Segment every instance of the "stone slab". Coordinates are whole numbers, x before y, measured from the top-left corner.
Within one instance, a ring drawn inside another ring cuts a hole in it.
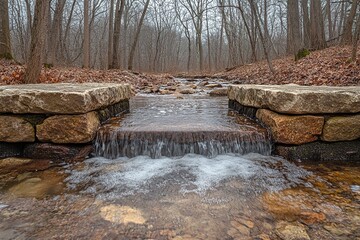
[[[269,128],[276,143],[291,144],[297,145],[316,141],[320,135],[321,135],[324,123],[324,117],[308,115],[303,115],[299,116],[295,115],[290,115],[292,116],[277,113],[266,109],[259,109],[257,112],[256,117],[262,122]]]
[[[319,161],[332,161],[330,162],[345,161],[360,162],[360,140],[354,140],[356,141],[340,142],[323,142],[321,141],[295,146],[277,145],[276,147],[275,154],[279,155],[289,160],[296,161],[312,161],[310,162]]]
[[[6,113],[25,114],[29,113],[36,114],[78,114],[85,113],[107,107],[114,104],[131,97],[131,89],[129,85],[125,84],[110,84],[97,83],[71,84],[66,83],[62,84],[38,84],[20,85],[0,86],[0,113]]]
[[[88,112],[90,113],[75,115],[56,115],[48,118],[41,124],[36,126],[36,135],[39,141],[44,142],[48,142],[61,144],[76,143],[88,143],[93,140],[100,125],[98,114],[95,112]]]
[[[302,86],[291,84],[289,85],[234,85],[230,86],[228,96],[230,100],[234,100],[245,106],[259,108],[266,108],[279,113],[294,114],[315,114],[338,113],[360,113],[360,86],[340,87],[318,86]]]

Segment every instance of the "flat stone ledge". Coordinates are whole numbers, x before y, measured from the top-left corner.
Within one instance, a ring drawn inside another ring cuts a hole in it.
[[[65,83],[63,84],[38,84],[20,85],[0,86],[0,113],[29,114],[81,114],[104,108],[117,103],[123,100],[128,100],[131,96],[131,90],[130,85],[124,84],[106,84],[100,83],[72,84]]]
[[[321,114],[344,113],[360,113],[360,86],[342,87],[314,86],[302,86],[289,84],[291,85],[233,85],[229,87],[228,96],[230,100],[234,100],[244,106],[258,108],[266,108],[279,113],[294,114]]]

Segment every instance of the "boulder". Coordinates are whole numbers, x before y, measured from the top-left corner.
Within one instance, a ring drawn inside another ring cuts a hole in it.
[[[30,144],[25,147],[24,152],[24,157],[34,159],[47,159],[55,161],[71,162],[74,161],[81,161],[87,158],[93,151],[92,145],[64,145],[45,143],[33,143],[35,144]]]
[[[32,125],[27,121],[22,118],[15,116],[0,116],[0,141],[3,142],[34,142],[35,140],[35,131]]]
[[[359,138],[360,138],[360,115],[356,115],[354,116],[342,116],[332,117],[326,121],[324,126],[323,133],[321,137],[322,140],[330,142],[339,141],[348,141],[355,140]]]
[[[317,86],[301,86],[292,84],[290,85],[233,85],[229,87],[229,93],[228,95],[230,100],[235,100],[241,104],[241,105],[258,108],[266,108],[279,113],[294,114],[314,114],[337,113],[360,113],[360,88],[356,86],[350,87],[339,87]]]
[[[259,109],[257,112],[256,117],[267,126],[269,127],[276,143],[290,144],[297,145],[316,141],[321,134],[324,123],[324,119],[323,117],[307,115],[296,116],[292,116],[280,114],[274,112],[266,109]]]
[[[23,114],[30,113],[34,114],[38,113],[43,114],[78,114],[85,113],[109,106],[131,97],[131,89],[129,85],[115,84],[85,83],[87,84],[69,84],[34,84],[22,85],[0,86],[0,112],[5,113],[14,113]]]
[[[86,143],[90,142],[95,138],[96,132],[100,125],[100,121],[96,112],[90,112],[90,113],[78,115],[58,115],[47,118],[42,124],[36,126],[37,134],[37,138],[42,142],[49,142],[62,144],[71,143]]]

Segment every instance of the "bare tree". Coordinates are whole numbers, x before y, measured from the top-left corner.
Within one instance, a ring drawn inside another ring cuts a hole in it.
[[[287,36],[287,52],[289,53],[296,54],[300,48],[301,44],[300,27],[299,4],[298,0],[288,0],[287,7],[287,21],[288,25],[287,30],[288,31]]]
[[[83,50],[83,67],[85,68],[89,68],[90,66],[90,34],[89,15],[89,1],[85,0],[84,1],[84,31]]]
[[[311,25],[310,32],[310,47],[313,49],[322,49],[326,48],[326,44],[323,17],[321,5],[321,0],[311,0],[310,9],[310,27]]]
[[[48,14],[48,10],[50,2],[50,0],[36,0],[34,18],[32,26],[31,37],[30,53],[30,57],[29,57],[25,74],[25,83],[37,83],[39,79],[41,73],[41,69],[43,61],[44,49],[44,44],[46,36],[46,26]]]
[[[145,17],[146,12],[148,8],[150,1],[151,0],[146,0],[142,14],[139,21],[133,43],[132,44],[131,49],[129,55],[128,66],[128,70],[133,70],[133,66],[134,56],[136,48],[137,43],[138,45],[139,37],[141,30]]]
[[[353,24],[356,14],[358,6],[360,2],[360,0],[353,0],[351,6],[350,12],[346,19],[344,27],[344,29],[341,42],[343,43],[341,44],[350,44],[352,41],[352,34]]]
[[[9,0],[0,0],[0,58],[12,59],[11,48],[10,35],[9,22],[8,1]]]

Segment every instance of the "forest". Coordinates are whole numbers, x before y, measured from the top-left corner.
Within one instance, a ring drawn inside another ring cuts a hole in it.
[[[351,45],[353,51],[348,57],[355,61],[360,28],[359,0],[334,1],[326,0],[245,0],[163,0],[91,0],[87,1],[75,0],[0,0],[1,25],[0,46],[0,57],[17,60],[16,62],[27,65],[34,73],[27,73],[26,81],[35,83],[41,67],[34,67],[41,63],[48,67],[79,67],[95,69],[125,69],[143,72],[159,73],[194,72],[216,72],[259,61],[266,60],[270,72],[275,73],[272,60],[291,55],[300,58],[309,51],[325,49],[326,47]]]

